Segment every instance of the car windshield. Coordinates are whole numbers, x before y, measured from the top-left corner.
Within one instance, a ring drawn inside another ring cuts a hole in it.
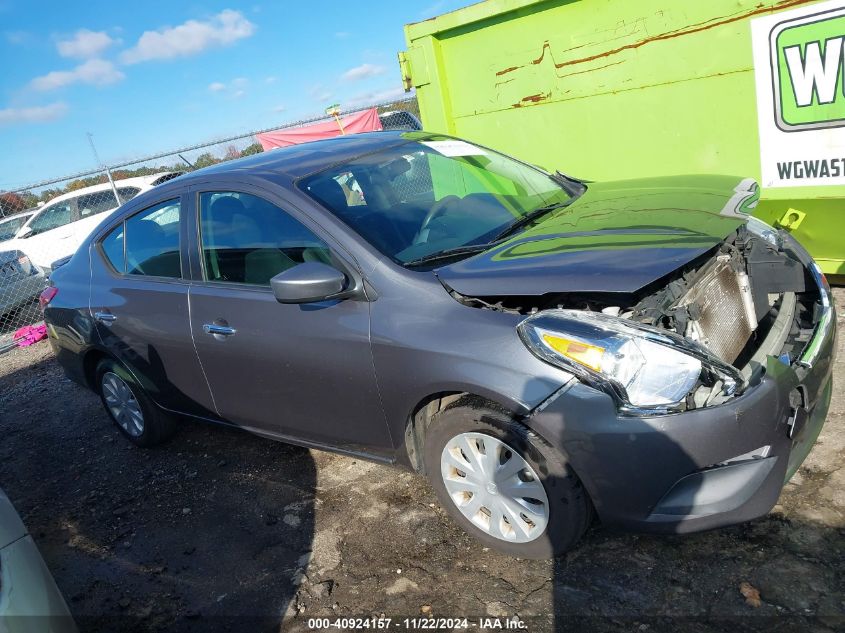
[[[552,209],[568,204],[574,197],[557,180],[539,170],[496,152],[456,139],[425,136],[422,140],[410,142],[351,160],[308,177],[301,182],[302,189],[340,218],[381,252],[401,264],[412,266],[450,257],[462,257],[478,251]]]
[[[31,214],[27,215],[24,215],[9,219],[4,221],[0,220],[0,242],[4,242],[13,238],[17,232],[31,216]]]

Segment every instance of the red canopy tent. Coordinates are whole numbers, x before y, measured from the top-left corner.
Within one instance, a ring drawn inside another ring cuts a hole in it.
[[[376,108],[346,115],[340,119],[340,125],[336,119],[299,127],[281,129],[263,133],[257,134],[256,138],[265,151],[279,147],[284,147],[301,143],[348,134],[383,130]]]

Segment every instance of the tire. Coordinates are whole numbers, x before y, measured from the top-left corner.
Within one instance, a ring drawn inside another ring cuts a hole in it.
[[[592,504],[578,477],[567,464],[563,456],[534,433],[505,413],[488,408],[459,405],[435,414],[426,432],[424,458],[428,477],[443,507],[464,530],[485,545],[515,557],[537,559],[546,559],[560,555],[572,548],[586,531],[592,519]],[[483,460],[493,454],[495,475],[490,479],[476,472],[491,464]],[[467,451],[476,451],[477,462],[467,458]],[[524,463],[514,458],[521,458],[528,467],[511,474]],[[471,469],[461,477],[461,464]],[[466,494],[463,488],[481,491]],[[473,512],[477,504],[482,504],[480,512]],[[475,481],[487,481],[486,485],[478,486]],[[479,499],[473,503],[476,493]]]
[[[170,438],[176,430],[175,420],[159,409],[136,382],[130,372],[114,360],[106,358],[100,361],[96,370],[97,389],[104,407],[109,416],[123,435],[133,443],[141,447],[150,447],[160,444]],[[118,413],[122,408],[123,414]]]

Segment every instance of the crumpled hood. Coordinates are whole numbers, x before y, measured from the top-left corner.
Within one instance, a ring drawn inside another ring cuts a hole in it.
[[[671,273],[716,246],[746,221],[747,215],[759,199],[759,188],[753,180],[727,176],[675,176],[590,184],[586,192],[572,204],[548,216],[540,223],[492,249],[436,270],[436,274],[446,286],[468,296],[503,296],[590,292],[633,293]]]

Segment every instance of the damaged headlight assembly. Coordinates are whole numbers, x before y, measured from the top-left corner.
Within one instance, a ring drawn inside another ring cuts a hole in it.
[[[749,216],[746,222],[746,229],[751,233],[763,239],[771,246],[778,250],[783,249],[783,239],[778,229],[755,217]]]
[[[613,396],[617,401],[621,412],[634,415],[650,415],[687,410],[688,396],[703,385],[726,396],[737,395],[745,388],[745,381],[737,369],[722,361],[701,345],[672,332],[601,313],[562,309],[541,311],[523,320],[517,327],[518,333],[529,350],[544,361],[573,373],[584,382]]]

